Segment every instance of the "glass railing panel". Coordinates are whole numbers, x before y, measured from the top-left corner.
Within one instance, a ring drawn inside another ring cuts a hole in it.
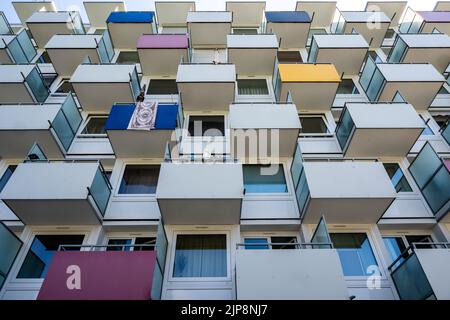
[[[0,35],[11,35],[13,34],[13,30],[12,30],[8,21],[6,18],[5,14],[2,12],[0,12]]]
[[[359,81],[364,91],[367,91],[367,89],[369,85],[373,75],[376,69],[376,65],[372,58],[368,56],[362,72]]]
[[[52,123],[52,127],[56,134],[60,142],[67,152],[75,136],[75,134],[72,130],[68,121],[64,113],[61,109],[57,114]]]
[[[41,75],[37,69],[38,68],[34,68],[26,78],[26,83],[27,83],[35,98],[39,103],[44,103],[47,98],[49,94],[48,88],[47,88]]]
[[[407,47],[406,43],[399,37],[398,36],[395,45],[391,50],[388,61],[390,63],[398,63],[402,61],[404,57]]]
[[[330,244],[332,243],[328,230],[324,216],[323,218],[322,216],[310,241],[312,243],[317,243],[319,244],[312,247],[321,249],[319,248],[329,249],[331,245],[327,245],[325,244]]]
[[[75,13],[71,13],[72,18],[73,30],[74,34],[85,34],[85,30],[83,25],[82,20],[80,15]]]
[[[450,146],[450,123],[449,123],[442,132],[441,134],[442,136]]]
[[[369,100],[373,102],[378,100],[381,89],[382,88],[385,81],[384,77],[381,72],[377,69],[376,69],[371,80],[367,90],[366,94]]]
[[[411,8],[408,8],[404,16],[399,28],[400,33],[408,33],[409,30],[414,20],[416,14],[415,13]]]
[[[438,213],[441,208],[448,202],[450,201],[450,174],[447,168],[443,164],[441,167],[428,183],[423,189],[422,192],[428,203],[433,211],[434,214]]]
[[[109,62],[111,62],[115,54],[114,49],[110,35],[108,30],[105,30],[104,34],[103,32],[102,42],[104,43],[106,51],[108,56]]]
[[[397,289],[399,295],[402,300],[423,300],[428,298],[433,295],[433,291],[421,266],[416,254],[412,254],[400,265],[391,273],[391,276]]]
[[[98,53],[100,62],[104,64],[110,63],[109,57],[106,48],[105,43],[102,38],[98,44]]]
[[[32,61],[35,56],[36,56],[37,52],[26,30],[27,29],[23,29],[17,36],[16,38],[18,41],[27,59],[28,63]]]
[[[423,189],[424,187],[443,163],[428,142],[422,149],[413,162],[410,166],[409,170],[419,188]]]
[[[130,73],[131,79],[131,85],[133,93],[134,99],[140,94],[140,88],[139,79],[138,77],[136,68],[135,68],[133,73],[131,75]]]
[[[309,187],[307,183],[305,172],[306,171],[302,170],[299,181],[298,182],[296,190],[296,196],[301,216],[303,216],[303,211],[305,210],[308,199],[310,194]]]
[[[26,158],[24,162],[44,161],[47,160],[47,157],[37,143],[36,144],[35,142],[29,151]]]
[[[16,257],[22,246],[22,242],[2,223],[0,222],[0,275],[0,291],[1,289],[16,258]]]
[[[71,93],[69,93],[65,101],[62,106],[62,110],[68,122],[73,133],[75,134],[78,130],[82,122],[82,118],[81,114],[78,109],[75,101]]]
[[[355,126],[355,125],[348,110],[348,109],[345,108],[343,112],[344,112],[341,118],[341,120],[336,131],[336,137],[342,150],[343,151],[344,151],[348,143],[349,138],[350,138],[353,133]]]
[[[161,220],[158,226],[156,243],[155,248],[157,256],[157,261],[162,271],[163,269],[164,271],[166,261],[166,257],[167,249],[168,244],[166,234],[162,223]]]
[[[17,37],[15,38],[9,42],[8,46],[7,46],[14,63],[19,64],[25,64],[29,62],[24,52],[21,47]]]
[[[308,63],[315,63],[317,59],[318,50],[318,46],[316,41],[314,37],[313,36],[312,42],[309,53],[308,58]]]
[[[159,300],[161,299],[163,280],[163,272],[160,268],[158,264],[159,263],[156,263],[154,268],[151,292],[151,299],[154,300]]]
[[[294,155],[291,167],[291,175],[295,185],[299,180],[300,176],[303,169],[303,162],[302,160],[301,151],[298,144],[297,145]]]
[[[107,207],[111,192],[109,185],[107,181],[107,177],[104,174],[99,166],[95,175],[94,179],[90,188],[90,192],[102,216],[104,216]]]

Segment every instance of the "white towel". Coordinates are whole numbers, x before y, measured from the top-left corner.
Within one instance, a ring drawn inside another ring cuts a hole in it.
[[[145,100],[142,102],[138,102],[128,125],[128,130],[150,130],[155,128],[156,117],[158,105],[158,102]]]

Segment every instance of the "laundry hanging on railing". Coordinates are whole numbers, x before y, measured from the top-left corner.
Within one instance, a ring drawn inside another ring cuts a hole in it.
[[[155,129],[156,116],[158,108],[158,102],[154,101],[144,100],[144,101],[136,103],[136,106],[130,121],[127,129],[132,130],[148,130]]]

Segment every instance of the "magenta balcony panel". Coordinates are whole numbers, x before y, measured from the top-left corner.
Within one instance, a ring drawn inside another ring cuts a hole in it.
[[[448,170],[450,173],[450,160],[444,160],[444,164],[445,166]]]
[[[157,49],[170,48],[188,48],[188,35],[181,35],[173,34],[175,35],[167,34],[165,35],[142,35],[138,40],[137,48],[153,48]]]
[[[58,251],[54,256],[38,296],[37,300],[150,300],[154,270],[156,262],[156,251]],[[73,280],[78,274],[80,281]]]

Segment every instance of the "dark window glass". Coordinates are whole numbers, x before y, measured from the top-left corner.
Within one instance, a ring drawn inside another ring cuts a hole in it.
[[[16,278],[45,278],[53,257],[60,245],[82,245],[84,235],[36,235],[27,254],[18,274]],[[79,251],[81,247],[65,247],[65,251]]]
[[[227,277],[227,271],[226,235],[178,235],[176,241],[175,260],[173,274],[174,277]]]
[[[45,84],[49,89],[50,87],[56,79],[57,77],[57,75],[55,74],[42,74],[43,79]]]
[[[339,85],[337,90],[337,94],[359,94],[359,92],[353,81],[350,79],[342,79],[342,80]]]
[[[295,242],[296,244],[297,243],[297,239],[296,237],[288,236],[273,236],[275,237],[271,237],[272,247],[272,249],[296,249],[296,247]],[[284,243],[294,243],[293,245],[284,245]],[[276,243],[283,243],[283,245],[276,245]]]
[[[240,35],[254,35],[258,34],[258,30],[254,28],[233,28],[233,34]]]
[[[396,260],[406,249],[406,247],[401,237],[383,237],[383,241],[389,254],[390,258],[392,262]],[[394,266],[398,266],[405,259],[401,258]]]
[[[385,38],[392,38],[394,37],[396,33],[394,29],[391,29],[389,28],[386,33]]]
[[[134,247],[134,251],[152,251],[156,248],[154,246],[156,242],[156,238],[154,237],[137,237],[135,240],[135,245],[147,245],[142,247],[136,246]]]
[[[121,51],[119,54],[119,55],[116,62],[118,64],[131,64],[140,63],[139,58],[138,52],[136,51]]]
[[[104,134],[106,133],[105,128],[105,126],[107,119],[106,117],[89,117],[88,121],[81,133],[84,134]]]
[[[433,241],[431,237],[426,235],[407,235],[405,237],[409,245],[411,245],[414,243],[432,243]],[[421,245],[417,248],[428,249],[433,248],[433,246],[431,245]]]
[[[239,79],[241,80],[237,80],[238,92],[238,94],[243,95],[268,95],[269,93],[266,80],[264,79]]]
[[[107,251],[131,251],[131,249],[132,239],[109,239],[108,243],[109,247],[107,247]]]
[[[402,171],[400,167],[397,163],[384,163],[385,170],[386,170],[391,180],[391,181],[397,192],[411,192],[412,190]]]
[[[281,63],[302,63],[303,61],[301,55],[299,51],[278,51],[277,54],[278,62]]]
[[[50,58],[50,57],[46,51],[44,51],[39,58],[38,57],[37,63],[52,63],[52,62]]]
[[[149,85],[147,92],[147,94],[152,95],[163,95],[178,94],[178,89],[177,85],[176,80],[172,79],[169,79],[165,80],[150,80]]]
[[[254,250],[268,249],[269,248],[267,242],[268,244],[267,238],[245,238],[244,241],[245,245],[245,249]]]
[[[188,131],[191,136],[224,136],[224,116],[189,116],[189,122]]]
[[[1,192],[9,180],[11,176],[17,167],[17,165],[9,165],[6,170],[3,174],[1,178],[0,179],[0,192]]]
[[[243,165],[243,169],[244,187],[247,193],[284,193],[288,192],[285,177],[282,165]]]
[[[323,117],[320,116],[314,117],[307,116],[309,117],[300,116],[300,120],[302,128],[301,129],[301,133],[307,134],[310,133],[328,133],[328,129],[324,121]]]
[[[154,194],[156,191],[157,184],[159,176],[160,166],[158,165],[126,165],[126,167],[122,179],[119,190],[119,194]]]
[[[72,85],[68,80],[64,80],[61,84],[56,91],[58,93],[65,93],[74,92],[74,89]]]
[[[377,63],[382,62],[381,58],[377,55],[376,51],[371,50],[369,51],[368,52],[369,55],[373,60],[376,64]]]

